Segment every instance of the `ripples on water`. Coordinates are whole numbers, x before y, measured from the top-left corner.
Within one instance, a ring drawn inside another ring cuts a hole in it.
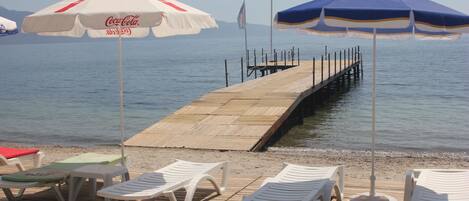
[[[118,143],[118,86],[116,70],[116,43],[111,41],[76,43],[19,45],[4,45],[0,59],[1,63],[0,84],[0,141],[35,143],[50,143],[74,145]],[[456,42],[408,41],[379,41],[378,48],[377,124],[379,149],[403,149],[433,151],[468,151],[469,137],[469,65],[469,37]],[[223,58],[229,58],[231,63],[239,60],[242,48],[242,38],[182,38],[155,40],[129,40],[124,43],[126,94],[126,114],[127,136],[131,136],[207,92],[224,86]],[[305,119],[303,125],[296,126],[275,145],[318,148],[363,149],[368,147],[370,126],[370,41],[362,40],[324,38],[288,33],[278,33],[275,46],[279,48],[287,48],[294,44],[302,50],[302,58],[308,59],[321,54],[326,43],[331,50],[360,44],[365,54],[365,78],[360,82],[356,83],[343,92],[334,96],[312,116]],[[231,83],[239,81],[239,65],[229,65]],[[251,37],[251,46],[264,47],[268,44],[265,37]]]

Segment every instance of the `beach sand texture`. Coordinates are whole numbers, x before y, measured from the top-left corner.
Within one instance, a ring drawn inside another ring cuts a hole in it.
[[[324,150],[294,151],[289,151],[278,149],[274,151],[261,152],[257,153],[251,152],[227,151],[229,152],[176,149],[138,148],[132,147],[126,149],[128,157],[128,166],[133,178],[143,173],[158,169],[178,159],[201,162],[208,162],[229,161],[230,171],[227,191],[222,195],[218,195],[209,188],[209,183],[203,183],[201,187],[196,194],[196,200],[211,200],[215,201],[228,200],[241,200],[244,195],[248,195],[255,191],[266,177],[274,176],[281,170],[283,162],[315,166],[345,165],[345,195],[346,199],[357,193],[368,191],[369,181],[370,160],[368,152]],[[469,157],[465,154],[437,153],[439,154],[382,152],[377,154],[377,183],[379,192],[386,193],[393,196],[399,200],[403,199],[404,175],[406,170],[414,168],[469,168]],[[46,153],[45,164],[67,158],[82,153],[92,152],[108,154],[119,154],[118,148],[111,146],[85,147],[39,146],[42,151]],[[54,195],[44,189],[27,189],[24,200],[55,200]],[[88,188],[83,187],[78,201],[91,200],[88,196]],[[6,167],[0,167],[0,174],[5,174],[15,171],[15,169]],[[177,193],[178,200],[183,200],[184,190]],[[4,194],[0,193],[0,201],[6,200]],[[25,161],[26,167],[32,167],[30,161]],[[9,147],[18,145],[4,144]],[[156,200],[166,200],[164,197]],[[218,179],[221,175],[216,175]]]

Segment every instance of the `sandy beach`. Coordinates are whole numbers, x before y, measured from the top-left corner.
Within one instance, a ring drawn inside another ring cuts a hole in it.
[[[266,177],[273,176],[281,170],[283,162],[315,166],[345,165],[345,180],[346,184],[345,193],[346,199],[355,193],[367,191],[370,166],[369,153],[362,151],[348,151],[326,150],[274,149],[264,152],[248,152],[226,151],[227,152],[198,150],[141,148],[129,147],[126,151],[129,169],[133,178],[142,173],[154,170],[169,164],[177,159],[201,162],[208,162],[229,161],[230,170],[229,187],[223,195],[217,196],[213,192],[203,193],[199,192],[197,200],[240,200],[242,196],[252,193],[262,182]],[[404,184],[404,175],[406,170],[414,168],[469,168],[469,156],[464,153],[414,153],[392,152],[378,152],[377,157],[377,184],[380,191],[395,196],[398,200],[402,200]],[[91,152],[109,154],[119,154],[119,149],[115,146],[69,147],[49,145],[36,146],[46,153],[45,164],[67,158],[82,153]],[[27,191],[26,200],[53,200],[53,195],[47,192],[40,193],[41,189],[31,189]],[[0,167],[0,174],[6,174],[15,170],[11,168]],[[26,145],[7,144],[3,143],[1,146],[23,147]],[[6,200],[3,194],[0,194],[2,201]],[[27,166],[31,165],[29,161],[25,161]],[[86,200],[86,194],[81,200]]]

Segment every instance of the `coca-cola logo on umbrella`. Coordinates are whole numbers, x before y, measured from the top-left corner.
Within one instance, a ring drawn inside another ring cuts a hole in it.
[[[118,27],[127,28],[138,27],[140,24],[138,15],[127,15],[127,16],[120,18],[119,18],[112,16],[108,17],[105,22],[105,26],[108,27]]]

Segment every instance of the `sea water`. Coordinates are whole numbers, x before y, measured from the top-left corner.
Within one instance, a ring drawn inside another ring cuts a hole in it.
[[[119,142],[119,88],[117,69],[117,40],[88,40],[64,43],[26,44],[2,44],[5,38],[0,41],[0,141],[26,143],[76,145],[115,144]],[[464,152],[469,150],[469,37],[456,41],[379,41],[377,63],[377,136],[378,149]],[[228,59],[228,67],[230,84],[240,83],[240,60],[243,53],[243,40],[241,32],[238,37],[181,37],[162,39],[124,40],[125,96],[125,112],[126,137],[130,137],[206,93],[225,86],[224,59]],[[364,79],[350,85],[345,91],[335,94],[311,116],[304,119],[304,124],[296,126],[274,145],[280,147],[297,147],[333,149],[365,149],[369,147],[371,126],[371,41],[345,38],[328,38],[303,35],[292,32],[283,32],[274,34],[275,48],[286,49],[294,46],[301,49],[301,59],[311,59],[324,53],[324,46],[328,45],[329,52],[359,45],[364,55]],[[259,49],[268,47],[267,33],[250,35],[249,47]]]

